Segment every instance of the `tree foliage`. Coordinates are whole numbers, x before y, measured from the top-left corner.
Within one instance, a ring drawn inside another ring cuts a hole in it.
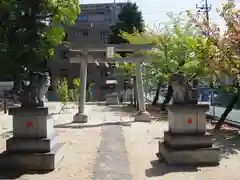
[[[189,22],[183,22],[180,14],[176,16],[170,13],[169,17],[170,21],[165,27],[161,28],[157,31],[147,31],[139,33],[135,33],[131,34],[124,32],[122,34],[123,37],[133,44],[139,44],[152,43],[156,45],[151,51],[146,51],[140,52],[147,56],[152,60],[143,64],[143,74],[145,81],[148,85],[151,84],[155,84],[157,87],[156,95],[154,99],[153,104],[155,104],[158,99],[160,90],[159,89],[161,86],[168,83],[168,78],[173,72],[180,71],[187,75],[189,81],[190,80],[195,77],[202,78],[209,75],[210,69],[204,57],[206,57],[201,50],[202,47],[206,48],[206,42],[204,36]],[[166,96],[166,100],[164,104],[169,102],[171,98],[172,94],[171,85],[168,85],[168,92]]]
[[[192,22],[203,34],[207,36],[206,41],[207,47],[206,49],[202,49],[207,57],[208,63],[210,66],[214,67],[215,73],[219,75],[223,73],[229,76],[234,78],[240,69],[239,68],[239,62],[240,28],[240,11],[236,9],[234,4],[224,4],[222,9],[218,11],[221,17],[225,22],[227,29],[222,35],[221,30],[215,23],[207,23],[203,17],[199,16],[198,17],[188,11],[188,16],[191,18]]]
[[[131,33],[129,34],[136,32],[134,31],[143,32],[144,30],[144,22],[143,20],[141,11],[138,10],[138,7],[136,3],[128,2],[127,2],[122,9],[118,17],[119,21],[115,25],[111,26],[111,32],[109,36],[108,42],[111,44],[117,44],[124,43],[128,43],[128,40],[122,37],[121,35],[121,31]]]
[[[114,44],[129,43],[128,39],[127,39],[122,36],[122,32],[126,32],[130,34],[131,34],[135,32],[143,32],[144,30],[144,22],[141,11],[140,12],[136,3],[128,2],[123,6],[123,7],[118,17],[119,21],[111,27],[110,36],[109,34],[108,43],[110,44]],[[127,63],[119,63],[119,69],[123,71],[124,76],[129,77],[134,75],[135,73],[135,64]],[[121,57],[126,57],[130,52],[122,52],[118,54]]]
[[[223,5],[223,6],[219,13],[221,17],[225,22],[227,29],[222,35],[218,26],[212,23],[207,23],[204,18],[199,17],[195,16],[189,12],[188,14],[191,19],[193,24],[203,32],[207,37],[207,44],[211,51],[208,49],[204,49],[205,54],[207,55],[208,65],[213,67],[215,74],[217,74],[219,79],[224,75],[232,78],[236,82],[232,85],[237,88],[232,98],[229,102],[218,123],[216,124],[215,129],[219,130],[230,112],[234,108],[235,104],[239,101],[240,95],[239,79],[240,61],[239,55],[240,41],[240,10],[236,9],[235,5],[232,3],[230,3]]]
[[[202,76],[206,76],[209,70],[205,60],[204,56],[199,48],[205,45],[205,41],[203,35],[200,35],[193,26],[189,23],[184,24],[176,18],[170,15],[170,23],[165,27],[161,29],[157,32],[151,31],[146,31],[141,33],[137,33],[131,34],[124,32],[122,34],[124,38],[128,39],[129,42],[134,44],[151,43],[155,44],[155,46],[152,50],[148,51],[144,51],[140,53],[142,53],[150,58],[151,61],[142,65],[145,68],[144,75],[147,80],[152,80],[156,82],[160,81],[162,82],[166,82],[169,74],[178,71],[182,71],[189,77]]]
[[[64,36],[64,26],[67,24],[73,24],[78,14],[79,14],[79,0],[24,0],[20,1],[16,0],[0,0],[0,37],[1,41],[0,52],[1,69],[2,69],[9,73],[18,73],[22,67],[27,67],[30,69],[36,69],[42,60],[48,59],[52,56],[55,45],[61,43]]]
[[[70,100],[69,93],[69,88],[67,79],[60,79],[62,80],[57,80],[56,83],[56,93],[59,100],[62,104],[66,105],[69,100]]]

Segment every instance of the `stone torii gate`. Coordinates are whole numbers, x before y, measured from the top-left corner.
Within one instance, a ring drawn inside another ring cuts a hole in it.
[[[124,58],[117,58],[114,56],[116,52],[138,52],[144,50],[151,50],[154,44],[106,44],[101,47],[81,47],[77,44],[72,43],[72,44],[67,45],[70,53],[77,53],[78,55],[74,57],[70,57],[70,63],[81,63],[80,74],[80,80],[81,84],[80,89],[80,95],[78,108],[78,112],[74,115],[73,120],[74,123],[86,123],[88,120],[88,116],[84,112],[84,106],[86,99],[86,94],[87,72],[87,64],[90,63],[106,63],[104,64],[111,63],[116,63],[121,62],[132,63],[136,64],[136,83],[138,91],[139,111],[136,115],[135,121],[144,121],[148,122],[151,121],[150,114],[146,110],[144,98],[144,91],[142,78],[141,67],[142,62],[148,59],[146,56],[138,54],[139,55],[134,55]],[[96,52],[106,52],[107,55],[106,58],[98,58],[96,59],[90,54]]]

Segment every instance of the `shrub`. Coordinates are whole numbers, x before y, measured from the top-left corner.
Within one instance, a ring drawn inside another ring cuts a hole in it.
[[[69,91],[68,82],[66,78],[65,78],[61,80],[57,80],[56,85],[56,93],[58,98],[60,102],[66,105],[70,98],[69,95]]]

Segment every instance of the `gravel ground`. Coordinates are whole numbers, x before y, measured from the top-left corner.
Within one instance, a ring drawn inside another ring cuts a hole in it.
[[[161,163],[157,160],[156,153],[158,149],[158,141],[163,139],[163,133],[168,127],[166,120],[167,116],[159,114],[153,118],[158,120],[151,123],[132,123],[131,128],[124,127],[124,133],[127,151],[131,169],[133,180],[183,180],[240,180],[239,173],[238,173],[240,166],[240,156],[239,152],[240,148],[240,138],[238,134],[234,131],[214,133],[213,135],[215,144],[221,148],[221,161],[219,167],[191,167],[169,166],[163,163]],[[208,128],[211,128],[210,124]],[[155,115],[157,113],[152,113]]]
[[[56,170],[50,173],[42,174],[31,174],[26,175],[16,174],[16,178],[1,178],[0,172],[0,179],[38,180],[64,179],[69,180],[88,180],[97,179],[96,174],[103,175],[104,180],[126,180],[123,178],[119,178],[119,174],[130,171],[132,180],[176,180],[180,179],[189,180],[240,180],[239,174],[240,164],[240,157],[239,153],[240,145],[240,140],[238,134],[234,131],[230,130],[225,132],[214,133],[214,141],[221,149],[221,161],[219,167],[190,167],[168,166],[158,161],[155,154],[158,148],[158,141],[163,139],[163,133],[167,129],[166,114],[162,114],[155,112],[151,112],[154,120],[150,123],[136,123],[133,118],[134,112],[131,108],[125,108],[111,107],[107,108],[103,106],[87,105],[89,114],[89,122],[83,125],[73,124],[58,125],[56,129],[58,133],[60,141],[66,143],[65,148],[66,152],[64,158],[60,163]],[[60,115],[57,124],[67,123],[72,121],[72,117],[75,112],[71,112],[65,115]],[[0,136],[0,150],[5,150],[5,141],[12,133],[7,131]],[[124,167],[117,172],[117,168],[122,162],[125,161]],[[109,174],[116,173],[116,176],[107,176],[107,170],[109,170]],[[105,168],[101,169],[101,164],[105,164]],[[125,152],[128,158],[128,164],[126,159]],[[121,144],[125,141],[125,146]],[[123,153],[117,155],[118,152]]]
[[[92,107],[91,113],[89,118],[89,122],[87,125],[75,124],[58,125],[58,128],[56,128],[58,135],[59,141],[65,143],[64,149],[65,151],[65,155],[63,159],[54,171],[49,173],[43,174],[21,174],[21,172],[9,173],[4,173],[0,174],[0,179],[8,179],[31,180],[53,180],[58,179],[73,180],[91,180],[93,173],[93,166],[98,150],[101,140],[101,126],[92,125],[98,123],[99,125],[104,118],[98,118],[100,113],[95,113],[96,109],[100,109],[93,106]],[[71,122],[74,114],[76,110],[70,112],[67,114],[59,115],[59,122],[63,123],[63,122],[67,123]],[[1,151],[5,151],[5,142],[7,138],[11,136],[11,132],[6,132],[1,135],[0,141],[0,145]],[[94,122],[90,121],[94,119]]]

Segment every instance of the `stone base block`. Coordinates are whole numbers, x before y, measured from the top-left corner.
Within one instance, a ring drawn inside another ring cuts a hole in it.
[[[151,122],[151,117],[150,113],[149,113],[146,111],[140,111],[136,114],[135,119],[135,121],[140,122]]]
[[[10,112],[12,113],[13,117],[13,136],[16,138],[28,138],[26,139],[33,138],[37,138],[35,139],[44,138],[48,138],[48,137],[53,135],[54,133],[53,123],[54,119],[52,115],[47,114],[48,112],[48,108],[24,108],[21,107],[17,108],[12,108]]]
[[[42,139],[20,139],[12,137],[6,141],[6,148],[8,152],[30,152],[43,153],[50,152],[58,142],[58,140],[56,135],[55,133],[53,137]]]
[[[212,135],[210,134],[200,135],[202,134],[191,135],[173,134],[170,132],[164,132],[164,142],[170,146],[171,147],[176,149],[189,148],[205,148],[212,147]]]
[[[58,143],[60,144],[55,145],[53,149],[50,152],[46,153],[15,153],[6,151],[1,154],[0,157],[0,168],[3,169],[11,169],[30,170],[34,170],[49,171],[54,170],[63,157],[63,144],[61,143],[62,144]]]
[[[159,153],[156,155],[160,158],[164,160],[169,164],[174,165],[216,165],[219,163],[220,159],[220,148],[215,147],[207,148],[198,148],[179,150],[173,149],[169,146],[164,143],[159,142]]]
[[[119,104],[119,100],[118,95],[117,93],[113,93],[111,94],[107,94],[106,97],[106,105],[118,105]]]
[[[205,112],[209,110],[209,105],[203,104],[173,104],[167,106],[168,112],[169,129],[172,133],[185,134],[203,133],[204,135],[206,132],[206,117]]]
[[[87,123],[88,121],[88,116],[86,114],[82,113],[76,113],[73,118],[73,123]]]

